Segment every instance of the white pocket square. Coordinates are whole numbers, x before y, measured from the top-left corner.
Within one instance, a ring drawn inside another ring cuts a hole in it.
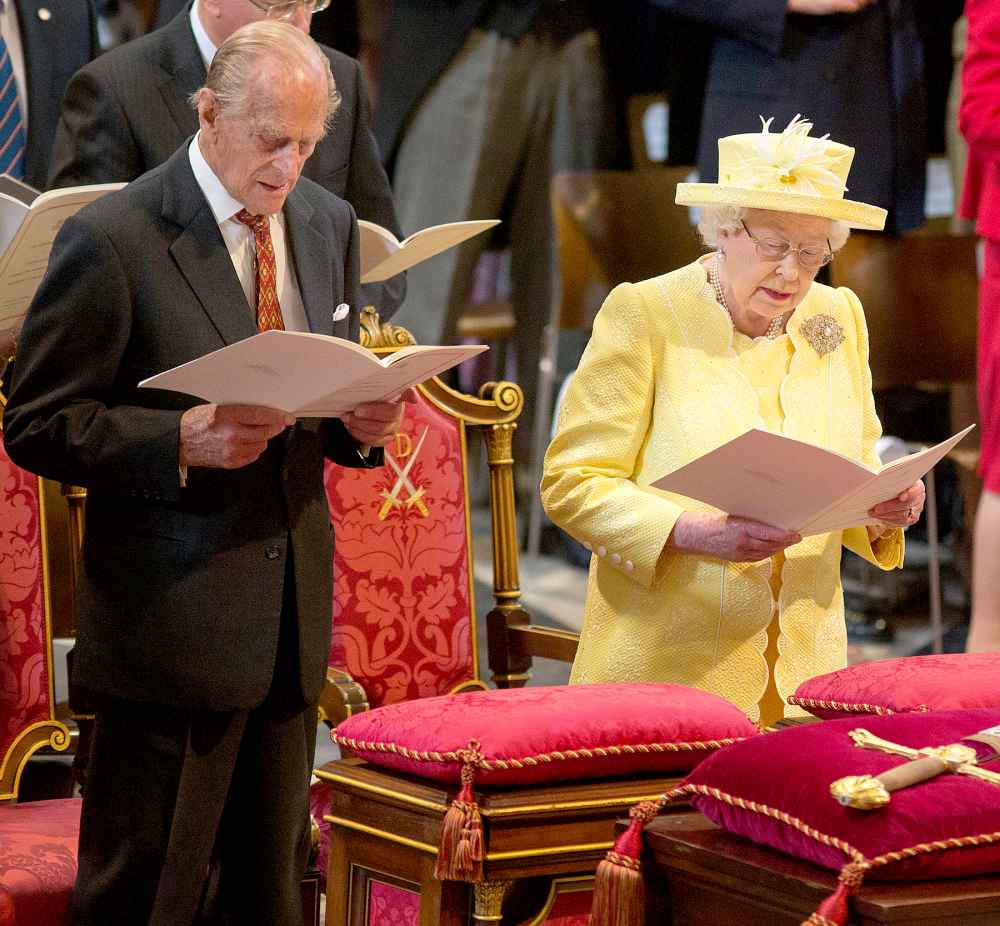
[[[335,308],[332,315],[332,321],[335,323],[340,321],[347,317],[350,311],[349,307],[346,303],[342,303]]]

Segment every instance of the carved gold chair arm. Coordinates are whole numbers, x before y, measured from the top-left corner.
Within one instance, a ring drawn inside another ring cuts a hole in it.
[[[354,714],[368,710],[370,705],[364,688],[345,671],[328,667],[324,685],[320,696],[319,709],[319,719],[332,728]]]

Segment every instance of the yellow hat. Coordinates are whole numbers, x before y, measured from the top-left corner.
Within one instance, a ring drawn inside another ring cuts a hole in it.
[[[689,206],[728,205],[817,216],[841,221],[852,227],[879,230],[884,228],[887,212],[880,207],[844,199],[847,177],[854,155],[854,148],[829,140],[828,134],[818,138],[808,136],[813,124],[797,115],[781,133],[772,133],[769,128],[774,117],[762,121],[761,133],[734,135],[719,139],[719,183],[681,183],[677,185],[675,203]]]

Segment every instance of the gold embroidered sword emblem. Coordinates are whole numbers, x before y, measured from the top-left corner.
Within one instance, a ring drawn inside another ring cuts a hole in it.
[[[429,427],[425,426],[412,453],[402,467],[387,449],[384,455],[386,461],[396,474],[397,478],[390,491],[382,491],[383,502],[378,514],[379,520],[385,520],[391,510],[400,507],[416,507],[423,517],[427,517],[429,513],[423,499],[424,487],[417,489],[410,479],[409,474],[419,454],[428,431]],[[409,493],[407,498],[402,500],[399,497],[404,488]]]

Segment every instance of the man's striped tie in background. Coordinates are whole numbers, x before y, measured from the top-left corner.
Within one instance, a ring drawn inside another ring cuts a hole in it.
[[[10,53],[4,38],[0,34],[0,173],[6,173],[20,180],[24,174],[25,133]],[[0,0],[0,16],[4,8],[4,0]]]

